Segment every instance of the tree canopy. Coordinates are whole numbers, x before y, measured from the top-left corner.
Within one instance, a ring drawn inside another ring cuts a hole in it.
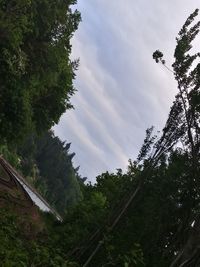
[[[18,164],[18,168],[29,181],[54,208],[62,215],[63,215],[75,204],[82,199],[82,194],[80,188],[80,184],[82,183],[82,179],[78,173],[78,169],[73,166],[72,160],[76,153],[70,153],[70,143],[62,142],[58,137],[54,136],[53,132],[49,131],[41,136],[31,135],[27,138],[25,142],[18,147],[17,153],[20,160],[20,164]]]
[[[0,104],[0,137],[1,141],[16,142],[32,131],[41,132],[50,129],[59,119],[66,109],[71,108],[70,97],[74,92],[73,81],[78,63],[78,61],[70,61],[71,47],[70,40],[80,21],[80,14],[77,10],[73,11],[71,6],[77,2],[73,0],[66,1],[64,0],[59,1],[57,0],[51,1],[43,0],[27,1],[25,0],[13,1],[0,0],[0,5]]]

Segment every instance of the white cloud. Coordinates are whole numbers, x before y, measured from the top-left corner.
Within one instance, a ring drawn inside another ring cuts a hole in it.
[[[81,173],[94,180],[95,176],[106,170],[114,170],[119,167],[125,167],[128,158],[135,157],[144,137],[145,129],[153,124],[158,128],[163,128],[171,104],[176,91],[176,85],[170,72],[155,63],[152,59],[152,52],[159,48],[163,51],[169,65],[173,62],[173,54],[175,46],[175,38],[180,28],[189,14],[198,6],[198,2],[194,0],[177,0],[173,1],[163,0],[136,1],[128,0],[86,0],[79,0],[78,7],[81,11],[83,20],[73,40],[73,57],[80,57],[80,65],[75,84],[78,90],[72,101],[75,107],[75,111],[69,111],[63,116],[59,125],[55,127],[55,132],[63,139],[72,142],[72,150],[76,151],[75,163],[81,166]]]

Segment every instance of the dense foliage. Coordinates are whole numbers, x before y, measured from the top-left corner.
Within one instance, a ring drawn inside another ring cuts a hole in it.
[[[35,267],[42,267],[46,266],[51,267],[57,267],[61,266],[65,267],[74,266],[76,265],[71,265],[69,261],[64,256],[60,250],[51,246],[50,238],[48,237],[48,233],[45,231],[41,232],[40,235],[34,238],[30,238],[27,233],[19,223],[19,215],[14,213],[9,210],[1,209],[0,214],[1,218],[0,223],[0,261],[2,267],[9,267],[22,266],[26,267],[30,266]],[[27,224],[31,224],[31,220],[27,220]]]
[[[54,136],[53,132],[50,131],[38,137],[33,135],[29,136],[23,145],[19,146],[17,152],[21,160],[19,168],[20,168],[24,175],[36,188],[47,201],[53,206],[63,215],[69,207],[73,205],[82,198],[80,189],[80,185],[81,179],[77,171],[73,166],[72,160],[75,154],[69,152],[70,147],[70,143],[61,142],[58,137]]]
[[[23,0],[13,1],[0,0],[0,104],[0,135],[1,143],[6,141],[10,143],[15,143],[21,140],[28,132],[35,131],[39,132],[50,129],[59,119],[61,115],[66,109],[71,107],[70,98],[74,91],[72,80],[75,76],[74,72],[77,67],[77,62],[71,62],[70,58],[71,49],[70,40],[80,21],[80,14],[76,11],[72,11],[70,6],[77,1],[71,0],[67,1],[63,0],[59,1],[36,0],[32,1]]]

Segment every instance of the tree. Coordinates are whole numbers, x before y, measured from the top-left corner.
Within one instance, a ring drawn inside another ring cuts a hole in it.
[[[189,52],[192,47],[192,42],[199,32],[200,26],[200,21],[191,26],[193,21],[198,14],[199,9],[196,9],[188,18],[179,33],[176,39],[177,43],[174,54],[175,60],[172,66],[174,75],[178,85],[178,93],[172,109],[177,109],[177,111],[172,118],[176,125],[176,129],[180,129],[180,134],[177,140],[182,142],[182,148],[187,155],[189,179],[187,179],[187,186],[184,190],[187,196],[184,202],[185,211],[181,229],[179,238],[181,239],[181,234],[188,242],[180,242],[179,252],[177,256],[170,266],[198,266],[197,259],[200,252],[195,250],[198,243],[197,239],[199,235],[194,235],[194,230],[199,231],[200,226],[199,211],[199,205],[200,201],[199,197],[200,187],[199,179],[200,171],[199,151],[200,147],[200,108],[199,110],[200,102],[200,63],[196,62],[200,56],[200,52],[190,55]],[[165,61],[163,59],[163,54],[158,50],[154,52],[153,57],[157,63],[160,62],[165,65]],[[194,229],[191,229],[192,221],[194,225]]]
[[[198,14],[199,9],[196,9],[188,18],[179,33],[177,39],[176,37],[177,44],[174,55],[176,61],[172,64],[174,76],[178,85],[178,93],[174,102],[172,109],[177,109],[177,113],[172,116],[172,114],[168,117],[176,120],[176,127],[184,129],[181,134],[181,137],[185,136],[185,148],[187,145],[188,151],[191,151],[191,155],[196,162],[199,151],[199,139],[200,129],[199,124],[200,114],[199,110],[200,102],[200,81],[199,77],[200,71],[200,63],[195,64],[197,63],[194,61],[200,57],[200,53],[196,53],[192,55],[188,53],[192,47],[191,43],[199,32],[200,24],[199,20],[195,25],[191,26],[191,24],[195,18]],[[165,67],[165,60],[163,60],[163,55],[158,49],[153,53],[153,57],[157,63],[161,62]]]
[[[0,0],[0,101],[0,137],[1,141],[15,142],[21,140],[27,133],[32,131],[41,132],[51,128],[59,119],[61,115],[67,109],[73,107],[70,103],[70,97],[74,93],[74,89],[72,81],[75,77],[75,71],[78,65],[78,61],[70,61],[71,46],[70,40],[78,26],[80,19],[80,13],[76,10],[72,12],[71,5],[77,2],[73,0],[49,1],[45,0],[27,1],[25,0],[13,1]]]
[[[33,135],[29,136],[24,144],[18,147],[18,154],[21,159],[21,170],[25,177],[31,177],[33,184],[36,188],[50,204],[54,206],[59,213],[63,215],[74,205],[82,198],[82,194],[80,188],[81,181],[79,176],[77,170],[73,167],[72,158],[76,153],[69,153],[70,144],[66,144],[57,137],[56,138],[51,130],[41,136],[37,136]]]

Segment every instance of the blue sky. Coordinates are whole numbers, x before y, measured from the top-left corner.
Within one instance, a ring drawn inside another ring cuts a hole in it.
[[[188,16],[198,7],[198,0],[161,0],[140,0],[136,1],[128,0],[78,0],[77,9],[82,13],[82,21],[72,41],[72,58],[80,58],[80,64],[76,79],[74,83],[77,90],[71,101],[75,109],[68,111],[62,116],[58,125],[54,127],[55,134],[62,139],[72,143],[71,151],[76,153],[74,160],[74,166],[80,165],[80,175],[88,177],[88,180],[95,181],[95,177],[105,171],[115,171],[117,167],[126,170],[129,158],[135,159],[145,136],[145,130],[153,124],[157,130],[161,130],[165,123],[172,102],[176,93],[176,84],[171,73],[153,61],[152,54],[156,49],[160,49],[164,54],[168,66],[172,64],[175,45],[175,37]]]

